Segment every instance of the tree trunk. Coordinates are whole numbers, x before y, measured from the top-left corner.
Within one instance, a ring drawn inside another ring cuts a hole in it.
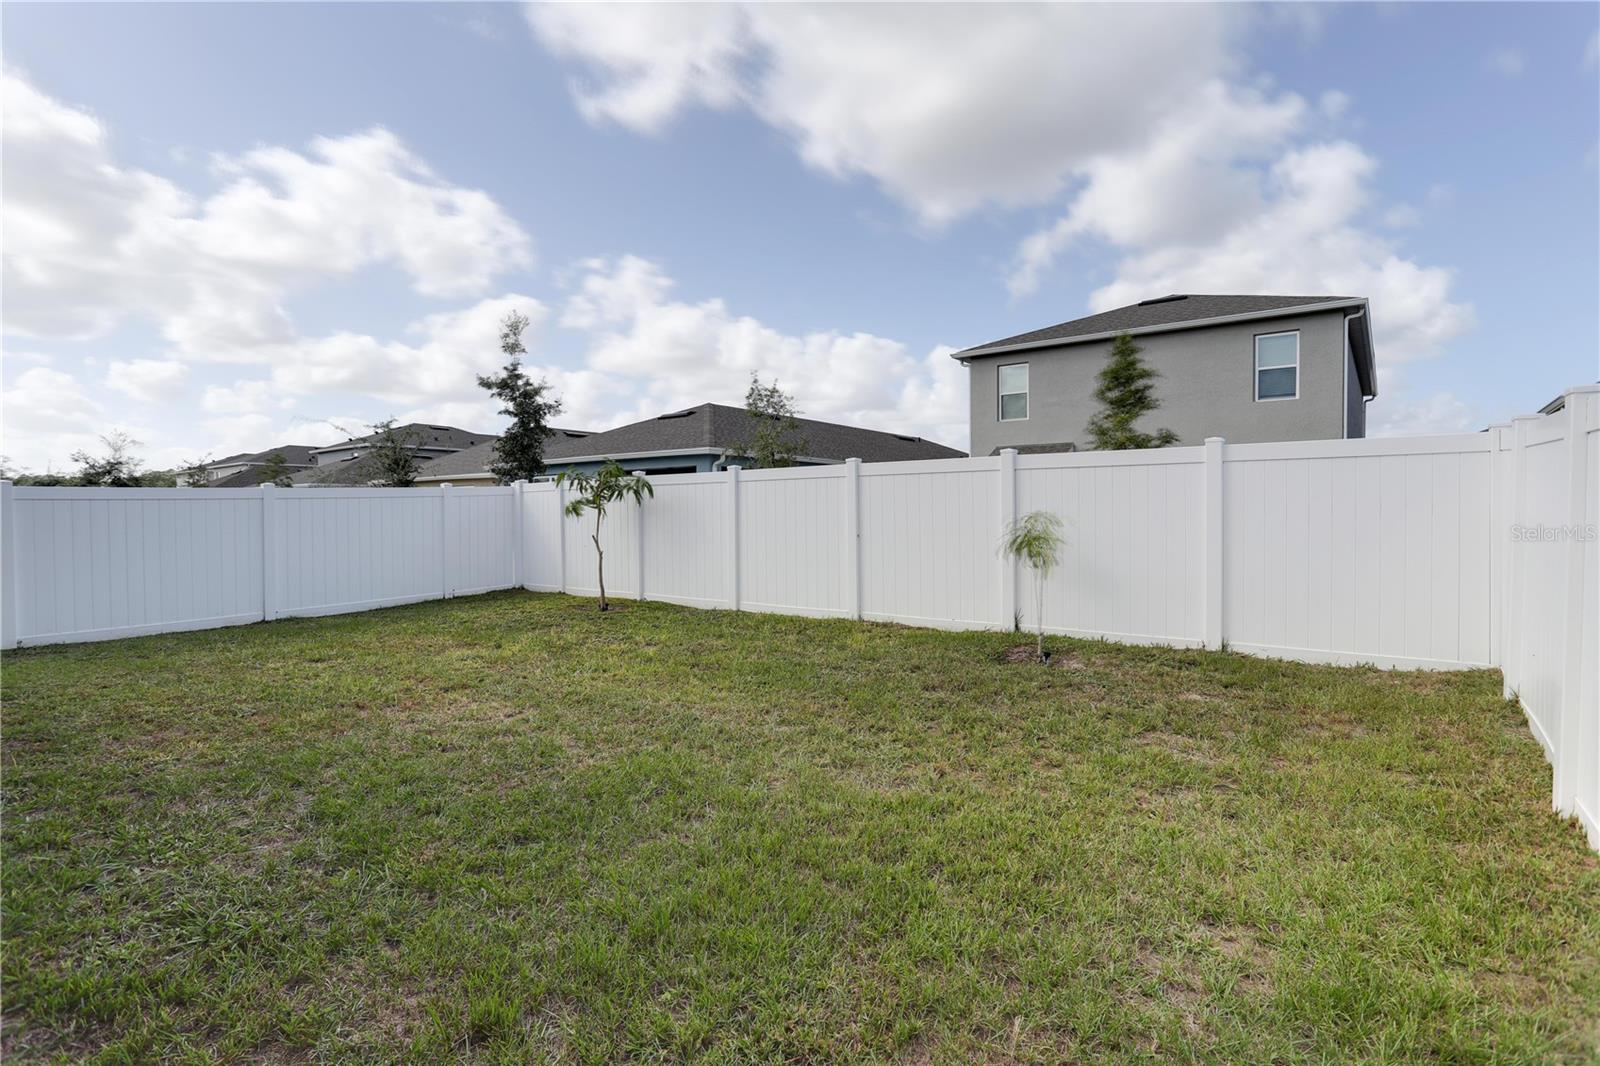
[[[1035,580],[1036,586],[1036,613],[1037,627],[1036,656],[1042,664],[1045,660],[1043,642],[1044,629],[1043,622],[1043,576],[1037,576]]]
[[[599,590],[599,610],[603,612],[608,610],[608,604],[605,590],[603,570],[603,554],[598,533],[598,520],[596,533],[592,537],[597,553],[597,571]]]

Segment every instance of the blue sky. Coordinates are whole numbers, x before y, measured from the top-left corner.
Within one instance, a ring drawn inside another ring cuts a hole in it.
[[[1371,418],[1384,433],[1469,429],[1537,407],[1565,386],[1600,377],[1599,7],[1593,4],[1002,8],[526,8],[510,5],[8,5],[4,9],[5,455],[22,468],[57,467],[111,426],[128,430],[154,464],[287,442],[314,442],[390,414],[492,429],[499,422],[472,377],[496,364],[494,322],[513,306],[534,316],[530,359],[565,398],[564,424],[600,427],[705,400],[738,402],[752,371],[780,378],[808,414],[965,442],[966,383],[947,351],[1167,291],[1334,291],[1372,298],[1383,384]]]

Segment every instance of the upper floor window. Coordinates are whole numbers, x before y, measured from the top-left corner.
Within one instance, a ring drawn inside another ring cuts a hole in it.
[[[999,417],[1000,421],[1025,420],[1028,416],[1028,363],[998,366]]]
[[[1292,399],[1298,397],[1298,331],[1285,332],[1255,336],[1255,400]]]

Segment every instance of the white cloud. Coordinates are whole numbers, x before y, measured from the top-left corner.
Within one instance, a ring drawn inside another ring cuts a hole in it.
[[[580,5],[552,5],[527,8],[530,23],[549,49],[588,60],[608,73],[610,83],[598,86],[575,83],[572,87],[583,115],[592,121],[613,120],[643,132],[659,132],[680,109],[696,104],[718,108],[731,107],[744,96],[737,72],[747,50],[754,46],[743,12],[731,5],[695,4],[642,4],[599,11]]]
[[[1527,61],[1525,53],[1519,49],[1511,47],[1501,47],[1490,52],[1485,61],[1487,68],[1493,72],[1509,78],[1519,77],[1525,72]]]
[[[406,327],[407,340],[382,341],[370,335],[346,332],[305,339],[273,349],[271,379],[275,392],[285,395],[356,393],[393,404],[414,404],[481,395],[475,376],[498,368],[505,360],[499,348],[499,323],[511,311],[521,311],[532,320],[535,331],[548,315],[542,303],[530,297],[510,294],[481,301],[465,309],[428,315]]]
[[[589,332],[588,369],[608,380],[614,394],[612,423],[710,401],[738,405],[753,372],[793,393],[806,416],[923,435],[961,448],[967,439],[967,374],[940,347],[919,360],[898,341],[862,332],[817,331],[800,335],[786,334],[748,316],[736,315],[720,298],[691,303],[668,298],[673,283],[654,262],[627,255],[613,260],[590,260],[561,321]]]
[[[3,443],[0,448],[22,470],[42,472],[49,467],[60,473],[70,468],[68,457],[76,450],[94,448],[100,435],[114,428],[102,406],[84,392],[79,382],[69,374],[44,366],[33,366],[12,377],[8,375],[3,392]]]
[[[1398,362],[1430,356],[1473,324],[1471,308],[1450,299],[1451,275],[1447,269],[1421,266],[1363,225],[1378,161],[1349,141],[1305,141],[1307,110],[1295,96],[1272,97],[1213,85],[1157,126],[1150,142],[1134,152],[1098,158],[1086,169],[1087,179],[1059,221],[1022,241],[1008,282],[1014,295],[1033,293],[1060,254],[1077,240],[1098,240],[1117,254],[1114,279],[1091,294],[1091,310],[1102,310],[1170,292],[1254,292],[1370,296],[1381,360]],[[1394,227],[1418,220],[1414,208],[1392,208],[1383,221]]]
[[[5,264],[7,332],[57,338],[97,338],[127,318],[151,318],[180,357],[251,359],[257,346],[285,344],[295,335],[282,302],[296,288],[377,265],[393,264],[425,295],[456,296],[481,294],[496,274],[530,263],[530,243],[525,233],[487,194],[446,183],[386,129],[313,141],[306,153],[270,146],[216,162],[222,187],[211,196],[196,196],[160,176],[117,164],[104,126],[90,114],[46,97],[17,73],[4,74]]]
[[[156,360],[142,359],[127,361],[117,360],[109,364],[105,380],[109,387],[143,402],[153,404],[171,400],[188,375],[188,369],[183,363],[173,360]]]
[[[1481,428],[1483,424],[1474,408],[1450,391],[1438,391],[1422,397],[1411,398],[1404,395],[1388,401],[1382,397],[1373,402],[1369,415],[1372,421],[1368,431],[1371,436],[1427,435],[1472,431]]]
[[[1394,205],[1383,213],[1382,222],[1385,227],[1393,229],[1405,229],[1420,226],[1423,220],[1422,212],[1414,205],[1403,203]]]
[[[1047,201],[1087,160],[1139,144],[1154,115],[1162,115],[1230,67],[1229,45],[1249,13],[1223,5],[929,5],[914,12],[892,5],[560,5],[529,7],[529,24],[549,49],[582,62],[591,78],[573,84],[580,111],[592,122],[611,121],[652,134],[689,106],[744,107],[793,137],[803,160],[836,177],[867,176],[912,207],[925,222],[942,223],[986,203],[1019,204]]]
[[[1145,247],[1160,243],[1195,245],[1215,241],[1264,210],[1267,199],[1260,166],[1302,123],[1306,108],[1301,98],[1290,94],[1274,99],[1253,91],[1232,89],[1219,82],[1211,82],[1158,124],[1150,140],[1132,151],[1096,157],[1084,167],[1086,182],[1058,223],[1022,241],[1008,285],[1016,297],[1034,292],[1057,256],[1074,241],[1091,234],[1123,247]]]

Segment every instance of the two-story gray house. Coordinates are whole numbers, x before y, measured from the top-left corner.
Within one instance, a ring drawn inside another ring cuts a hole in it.
[[[1091,449],[1087,425],[1100,406],[1093,393],[1115,337],[1127,332],[1142,349],[1141,359],[1160,374],[1154,389],[1162,407],[1139,423],[1146,433],[1165,426],[1177,433],[1181,444],[1197,444],[1214,435],[1236,443],[1364,437],[1365,403],[1376,396],[1375,364],[1367,300],[1356,296],[1169,295],[954,352],[954,357],[970,369],[971,454],[990,455],[1010,446],[1028,452]]]

